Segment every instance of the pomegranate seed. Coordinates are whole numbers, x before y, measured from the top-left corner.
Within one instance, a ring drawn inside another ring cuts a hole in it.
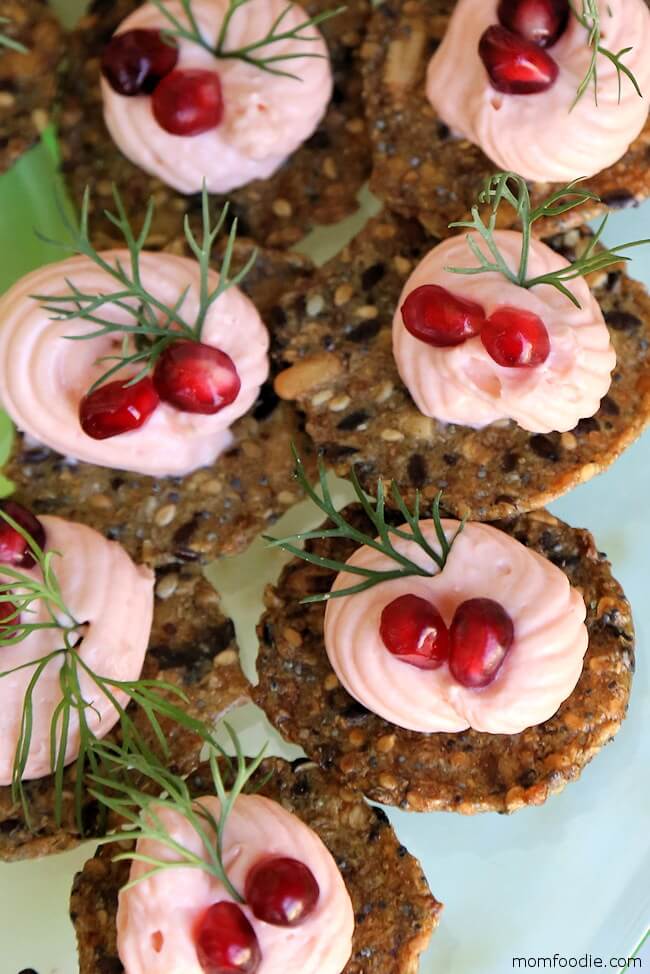
[[[452,675],[463,686],[477,688],[486,686],[494,680],[514,640],[514,627],[511,619],[499,603],[487,598],[476,598],[465,601],[457,608],[450,629],[450,649],[449,664]]]
[[[14,634],[19,617],[16,615],[17,611],[17,607],[10,601],[0,602],[0,639],[9,639]],[[11,622],[5,621],[11,617],[13,618]]]
[[[154,371],[154,384],[161,399],[182,411],[205,414],[214,414],[233,402],[239,393],[241,382],[233,361],[227,354],[212,346],[197,342],[182,340],[169,345],[159,358]]]
[[[158,85],[153,93],[152,102],[153,113],[158,123],[165,131],[177,136],[195,136],[218,126],[223,118],[223,100],[220,78],[215,72],[198,69],[179,69],[166,76]]]
[[[101,67],[103,75],[113,90],[124,96],[132,96],[152,93],[161,79],[173,70],[178,60],[178,48],[172,43],[165,43],[160,32],[155,30],[135,29],[114,36],[104,50]]]
[[[501,366],[512,368],[532,368],[544,363],[550,354],[550,340],[548,332],[542,320],[534,313],[511,307],[505,306],[497,309],[489,318],[481,334],[481,340],[490,357]]]
[[[0,516],[0,564],[8,564],[16,567],[29,568],[35,566],[35,559],[28,543],[25,538]],[[0,511],[5,513],[27,532],[41,549],[45,548],[46,537],[43,525],[30,511],[21,505],[11,500],[0,502]]]
[[[531,94],[543,92],[551,87],[558,75],[558,65],[550,55],[537,45],[520,37],[501,26],[491,26],[483,34],[479,43],[479,54],[488,73],[491,83],[498,91],[510,94]]]
[[[447,660],[449,653],[449,632],[438,610],[428,601],[418,596],[407,594],[396,599],[387,605],[382,612],[380,626],[381,637],[389,652],[405,662],[423,669],[437,669]]]
[[[566,28],[570,11],[568,0],[499,0],[498,17],[501,24],[508,29],[523,38],[541,47],[547,48],[554,45]]]
[[[247,876],[245,893],[246,901],[257,918],[269,924],[286,927],[295,927],[302,923],[315,909],[320,893],[318,884],[311,870],[304,864],[294,859],[279,857],[262,861],[252,868]]]
[[[212,905],[205,913],[198,924],[195,934],[196,948],[199,962],[205,974],[254,974],[259,968],[261,961],[261,953],[258,941],[252,926],[239,906],[233,903],[224,901]]]
[[[81,399],[79,410],[79,418],[82,429],[89,436],[95,439],[104,439],[119,435],[142,427],[159,404],[159,397],[149,376],[130,386],[126,385],[127,379],[117,380],[101,386]]]
[[[459,345],[479,333],[485,321],[485,313],[480,305],[452,294],[438,285],[422,285],[410,293],[401,308],[404,325],[412,335],[422,341],[437,347],[447,347]]]

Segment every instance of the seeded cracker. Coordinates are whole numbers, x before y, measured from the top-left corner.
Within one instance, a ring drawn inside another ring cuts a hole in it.
[[[56,92],[56,74],[63,51],[60,28],[56,19],[42,0],[0,0],[0,33],[12,42],[16,42],[27,49],[23,53],[0,44],[0,173],[9,169],[38,139],[50,121],[50,115]]]
[[[453,0],[387,0],[374,13],[362,51],[366,108],[372,137],[374,162],[371,187],[390,207],[408,217],[418,217],[431,232],[439,236],[448,236],[447,225],[453,221],[466,219],[486,178],[498,168],[470,141],[454,138],[445,124],[439,119],[425,95],[425,76],[428,62],[442,39],[455,4]],[[644,130],[625,155],[616,165],[585,181],[584,186],[600,196],[604,204],[612,208],[621,208],[634,205],[650,195],[650,174],[647,163],[650,146],[650,118]],[[604,208],[596,205],[540,222],[535,233],[544,236],[584,222]],[[531,194],[534,205],[549,194],[553,184],[531,184]]]
[[[275,340],[286,368],[275,381],[281,396],[295,401],[306,414],[306,428],[327,462],[344,476],[354,464],[363,486],[373,492],[379,476],[394,478],[409,504],[417,487],[429,501],[442,489],[447,510],[477,520],[489,520],[540,507],[608,467],[647,425],[650,415],[650,300],[643,286],[617,268],[599,274],[590,282],[607,321],[618,358],[612,385],[595,416],[582,420],[571,433],[530,434],[511,422],[496,423],[480,430],[438,422],[419,413],[399,377],[392,354],[391,321],[402,288],[413,267],[438,241],[427,236],[419,223],[384,214],[372,221],[342,253],[322,268],[309,289],[289,295],[273,317],[278,321]],[[572,261],[584,243],[586,231],[572,231],[547,241]]]
[[[240,216],[240,230],[270,246],[291,246],[315,223],[335,223],[357,208],[356,195],[370,171],[370,147],[364,120],[358,52],[370,10],[369,0],[351,0],[344,13],[321,26],[332,58],[336,84],[333,99],[322,123],[308,142],[298,150],[272,179],[256,182],[230,194],[234,215]],[[101,52],[120,22],[139,5],[133,0],[96,0],[69,41],[68,71],[63,75],[60,135],[63,157],[63,170],[75,200],[79,203],[87,184],[93,189],[92,206],[97,213],[112,205],[110,182],[118,184],[129,211],[140,209],[152,194],[158,202],[153,228],[153,242],[162,248],[182,234],[182,221],[186,211],[198,218],[201,204],[200,195],[185,197],[143,172],[123,157],[110,138],[103,122],[99,81]],[[311,15],[333,8],[329,0],[315,0],[302,4]],[[103,244],[112,243],[107,231]],[[215,198],[215,205],[220,205],[224,198]]]
[[[431,894],[419,863],[398,841],[384,813],[367,805],[352,791],[339,785],[312,764],[302,761],[291,764],[279,759],[264,761],[253,781],[259,783],[270,770],[274,773],[259,793],[280,803],[316,831],[336,860],[351,897],[356,918],[352,957],[341,974],[417,974],[420,953],[426,948],[442,907]],[[81,974],[123,974],[124,969],[117,955],[115,922],[118,890],[127,881],[130,863],[111,863],[116,850],[105,846],[76,877],[71,900],[71,916],[77,935]],[[191,780],[191,789],[198,796],[209,790],[210,774],[199,772]]]
[[[555,563],[582,593],[586,603],[589,646],[578,685],[551,720],[516,735],[491,735],[470,730],[456,734],[423,734],[404,730],[370,713],[341,687],[326,656],[323,640],[324,602],[301,606],[300,600],[307,595],[329,591],[335,573],[295,559],[286,567],[276,588],[267,590],[267,611],[259,626],[260,650],[257,662],[259,684],[252,695],[282,735],[301,745],[315,762],[373,800],[417,811],[455,811],[468,814],[486,811],[511,812],[528,805],[539,805],[575,778],[598,751],[615,736],[626,713],[634,665],[634,634],[630,606],[589,532],[572,528],[543,510],[494,525]],[[310,543],[319,555],[345,561],[356,547],[347,540],[331,539]],[[351,520],[364,531],[373,530],[359,507]]]
[[[153,627],[142,676],[146,679],[160,679],[178,686],[189,697],[190,705],[186,709],[195,717],[209,724],[229,709],[248,698],[248,684],[240,669],[233,625],[221,612],[218,596],[196,565],[177,565],[172,572],[161,568],[157,574]],[[56,827],[53,814],[55,789],[53,779],[49,776],[30,783],[26,787],[33,831],[27,828],[21,804],[12,801],[11,787],[0,787],[0,860],[13,860],[38,857],[59,852],[77,845],[80,840],[76,824],[73,793],[74,771],[68,768],[64,777],[64,805],[61,828]],[[170,751],[169,765],[186,774],[198,765],[202,743],[190,732],[168,724],[164,727]],[[85,827],[88,835],[96,834],[100,824],[97,803],[88,796],[84,808]],[[145,721],[139,719],[138,723],[152,744]],[[116,728],[107,738],[113,740],[119,732]]]
[[[219,555],[235,553],[244,549],[260,531],[265,530],[301,497],[291,482],[291,440],[295,440],[311,455],[298,415],[290,404],[279,403],[270,382],[264,386],[252,411],[234,424],[235,446],[217,459],[212,467],[202,468],[185,477],[158,478],[70,461],[46,447],[29,445],[17,434],[12,455],[3,473],[15,483],[25,504],[39,514],[49,513],[86,523],[123,544],[134,559],[155,566],[208,562]],[[265,322],[273,332],[273,310],[282,291],[307,275],[311,266],[306,259],[288,254],[260,251],[257,262],[241,286],[255,303]],[[250,243],[238,241],[232,266],[239,269],[250,254]]]

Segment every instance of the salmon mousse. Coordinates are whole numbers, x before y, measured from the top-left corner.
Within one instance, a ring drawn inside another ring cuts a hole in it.
[[[633,633],[629,607],[588,533],[575,531],[543,511],[493,525],[442,518],[439,495],[424,516],[421,496],[410,509],[394,483],[385,494],[381,480],[371,500],[353,476],[358,505],[335,511],[322,473],[323,496],[312,490],[311,499],[329,519],[318,529],[272,542],[294,556],[275,589],[267,594],[267,612],[260,624],[259,684],[253,694],[278,729],[346,782],[374,799],[416,810],[507,811],[542,802],[572,778],[616,731],[625,715],[633,666]],[[298,686],[306,682],[312,689],[303,705]],[[606,628],[614,612],[616,633]]]
[[[226,0],[193,0],[189,3],[143,4],[124,20],[104,50],[102,60],[102,93],[105,123],[115,143],[134,164],[184,194],[199,193],[204,182],[210,193],[226,193],[257,179],[269,179],[301,144],[311,136],[326,112],[334,84],[326,42],[316,26],[335,12],[311,18],[299,5],[278,0],[258,0],[234,6]]]

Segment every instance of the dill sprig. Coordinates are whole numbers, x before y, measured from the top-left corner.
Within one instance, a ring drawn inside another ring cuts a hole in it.
[[[63,213],[69,241],[57,241],[39,235],[43,241],[73,254],[85,256],[117,283],[117,290],[92,295],[81,291],[70,278],[65,280],[70,292],[62,295],[32,295],[56,321],[87,321],[97,326],[96,330],[81,334],[64,336],[70,340],[84,340],[112,335],[122,339],[120,354],[103,357],[100,362],[113,363],[90,388],[91,392],[123,369],[136,367],[137,371],[125,381],[125,386],[132,385],[151,372],[160,356],[170,344],[181,339],[200,342],[209,308],[231,287],[240,284],[252,268],[258,255],[255,250],[240,272],[231,277],[231,266],[237,234],[237,218],[232,222],[220,267],[218,284],[211,289],[209,281],[211,255],[216,239],[222,231],[228,214],[228,203],[224,206],[216,223],[212,224],[208,192],[204,184],[202,192],[202,233],[200,242],[191,230],[189,218],[185,217],[184,230],[187,243],[199,266],[200,272],[199,307],[195,320],[190,321],[181,313],[189,287],[184,290],[173,305],[165,305],[145,286],[141,275],[140,262],[150,230],[155,210],[154,200],[149,201],[140,232],[134,230],[117,187],[113,185],[113,196],[117,213],[104,210],[106,218],[120,231],[130,256],[128,267],[116,257],[99,253],[91,242],[89,228],[90,193],[88,186],[84,192],[79,231]],[[126,317],[126,322],[117,322],[103,316],[102,308],[118,308]]]
[[[28,48],[23,44],[1,32],[0,33],[0,46],[16,52],[25,54],[28,53]],[[0,15],[0,24],[8,24],[12,21],[8,18]]]
[[[213,45],[203,37],[192,9],[192,0],[180,0],[186,20],[185,24],[172,14],[163,0],[151,0],[154,5],[172,26],[163,32],[170,40],[181,38],[197,44],[219,59],[238,59],[268,73],[301,81],[299,76],[276,67],[277,63],[304,58],[322,58],[326,56],[309,50],[288,54],[267,54],[262,50],[282,41],[299,41],[307,44],[317,42],[320,37],[316,34],[304,34],[310,29],[315,28],[342,13],[347,7],[341,6],[306,19],[293,28],[282,29],[287,16],[295,6],[295,2],[289,2],[272,24],[266,35],[258,40],[238,49],[227,47],[227,36],[232,19],[239,9],[245,7],[252,0],[230,0],[216,41]]]
[[[187,782],[157,762],[148,761],[141,756],[129,756],[119,749],[108,747],[105,753],[106,765],[116,764],[124,774],[108,777],[96,773],[91,776],[93,796],[127,823],[101,840],[101,845],[132,840],[136,843],[143,840],[153,841],[174,855],[174,859],[160,859],[143,853],[136,848],[118,854],[114,861],[135,861],[145,863],[151,867],[145,874],[125,885],[127,889],[156,874],[170,869],[193,868],[205,871],[220,881],[236,902],[243,902],[243,898],[229,878],[224,860],[224,835],[228,820],[237,799],[249,783],[263,759],[267,745],[249,763],[243,754],[239,740],[231,726],[224,723],[235,749],[235,762],[227,761],[233,780],[227,789],[218,760],[226,755],[217,745],[210,746],[209,763],[215,793],[219,800],[220,808],[218,818],[204,805],[192,797]],[[172,811],[181,815],[192,827],[201,841],[206,857],[196,854],[171,836],[161,817],[163,811]],[[146,791],[133,783],[133,773],[148,783]],[[154,796],[148,786],[153,784],[160,794]]]
[[[330,600],[363,592],[383,582],[410,576],[431,577],[437,572],[421,566],[398,551],[392,541],[392,537],[411,542],[415,542],[432,561],[439,571],[443,570],[454,542],[464,527],[465,518],[449,541],[442,526],[440,510],[441,492],[434,499],[431,514],[440,551],[431,546],[421,530],[420,493],[416,491],[413,511],[409,510],[394,480],[391,484],[391,498],[408,526],[408,530],[392,526],[386,519],[386,499],[383,482],[378,480],[376,498],[369,499],[363,489],[353,468],[350,478],[358,501],[374,527],[378,538],[356,528],[334,506],[327,482],[327,473],[321,460],[318,464],[320,493],[313,488],[296,449],[292,444],[295,465],[294,476],[308,497],[327,517],[336,526],[303,532],[280,539],[265,536],[271,547],[277,547],[311,564],[328,569],[362,577],[362,582],[339,590],[308,596],[301,601],[305,604]],[[397,568],[378,571],[323,557],[301,547],[305,541],[332,538],[346,539],[370,548],[384,555],[396,564]]]
[[[617,52],[613,52],[601,44],[601,28],[599,4],[599,0],[581,0],[581,10],[578,9],[574,0],[570,0],[571,11],[578,21],[588,33],[587,42],[588,46],[591,50],[591,59],[586,73],[578,88],[571,110],[575,107],[593,82],[594,98],[598,105],[598,71],[597,60],[599,54],[607,58],[616,68],[618,83],[618,97],[619,103],[621,98],[623,76],[627,77],[632,84],[639,97],[643,97],[637,81],[631,70],[623,63],[622,58],[632,50],[632,46],[625,47]]]
[[[65,788],[64,775],[71,718],[75,714],[79,723],[80,744],[78,756],[73,760],[75,816],[78,829],[83,834],[83,804],[86,770],[98,775],[104,768],[105,742],[101,742],[90,725],[91,715],[99,716],[94,701],[85,699],[81,683],[86,677],[96,689],[98,697],[104,697],[118,713],[122,753],[129,759],[139,755],[145,761],[155,761],[158,752],[168,756],[169,750],[161,720],[169,720],[211,743],[212,737],[206,726],[186,713],[177,703],[188,704],[187,696],[177,687],[164,681],[146,679],[123,681],[96,673],[84,660],[78,650],[84,635],[85,622],[76,620],[66,605],[53,563],[61,553],[43,550],[29,533],[5,512],[0,510],[0,516],[26,540],[35,563],[32,575],[7,565],[0,565],[0,602],[16,608],[3,619],[0,647],[19,645],[33,633],[43,629],[58,630],[62,645],[42,656],[0,672],[0,679],[25,670],[32,671],[26,688],[12,770],[12,799],[21,803],[26,821],[30,825],[29,801],[23,778],[29,760],[33,736],[35,696],[41,678],[48,668],[57,665],[61,698],[53,712],[50,725],[50,767],[55,786],[54,814],[57,825],[61,824]],[[134,719],[138,710],[143,714],[156,746],[152,748]],[[116,694],[125,694],[135,709],[124,707]],[[45,621],[30,621],[30,614]]]
[[[572,264],[536,278],[527,275],[533,224],[542,218],[558,216],[589,201],[600,202],[599,196],[579,187],[580,180],[575,180],[557,190],[535,208],[532,204],[526,181],[516,173],[503,171],[489,177],[478,197],[478,204],[491,206],[486,223],[477,204],[471,208],[472,220],[451,223],[448,227],[468,229],[478,234],[485,249],[469,234],[466,239],[470,250],[479,263],[477,267],[444,267],[447,272],[465,275],[473,275],[489,272],[500,273],[513,284],[528,289],[538,285],[546,284],[554,287],[568,298],[576,307],[581,307],[578,299],[564,282],[599,271],[628,258],[621,252],[650,242],[647,238],[607,248],[597,248],[608,221],[609,213],[605,216],[583,253]],[[518,269],[512,270],[501,253],[495,238],[499,209],[504,201],[513,208],[521,225],[522,243]]]

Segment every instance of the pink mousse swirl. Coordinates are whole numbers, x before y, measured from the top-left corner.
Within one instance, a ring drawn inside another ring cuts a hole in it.
[[[362,593],[328,601],[325,616],[325,648],[336,675],[350,694],[368,709],[397,726],[425,733],[462,731],[470,727],[490,734],[515,734],[549,719],[573,690],[579,678],[588,642],[585,602],[563,572],[546,559],[492,526],[470,522],[456,539],[443,571],[429,577],[406,577],[382,583]],[[493,683],[482,689],[465,688],[454,680],[447,664],[436,670],[421,670],[396,658],[386,648],[380,636],[381,612],[391,601],[406,594],[414,594],[434,603],[448,627],[458,606],[467,599],[488,597],[500,603],[514,622],[515,641]],[[356,551],[347,563],[377,571],[394,568],[394,561],[365,545]],[[422,567],[433,569],[431,560],[416,543],[398,539],[393,541],[397,550]],[[427,540],[435,550],[440,551],[432,520],[420,523]],[[347,586],[358,576],[340,573],[331,590],[335,591]],[[443,520],[444,531],[450,540],[458,527],[457,521]]]
[[[619,103],[619,83],[615,66],[602,53],[597,57],[598,101],[596,105],[593,84],[572,109],[579,86],[588,69],[592,53],[587,31],[572,14],[564,35],[547,51],[559,65],[559,77],[547,91],[531,95],[512,95],[496,91],[478,54],[479,41],[486,28],[498,23],[497,0],[458,0],[445,36],[430,62],[426,84],[427,96],[439,116],[455,133],[478,145],[499,169],[512,170],[529,180],[545,182],[564,182],[596,174],[619,160],[646,124],[650,91],[650,13],[644,0],[599,0],[603,46],[614,52],[632,46],[622,61],[637,78],[643,97],[639,97],[629,79],[622,77]]]
[[[581,418],[592,416],[610,387],[616,357],[600,307],[583,277],[565,282],[582,307],[576,308],[567,297],[548,284],[527,289],[518,287],[496,271],[468,276],[451,273],[445,267],[476,267],[479,263],[468,247],[465,235],[449,238],[427,254],[409,277],[398,302],[393,323],[393,350],[399,374],[421,412],[440,421],[479,428],[500,420],[511,419],[524,429],[536,433],[571,431]],[[454,347],[438,348],[427,344],[411,335],[404,326],[400,308],[408,295],[423,284],[436,284],[459,296],[481,304],[487,317],[500,306],[512,306],[539,315],[549,332],[551,348],[547,361],[533,368],[508,368],[498,365],[487,352],[478,336]],[[527,276],[533,278],[567,266],[568,262],[540,241],[532,239]],[[522,237],[513,231],[495,231],[495,240],[510,270],[517,271]],[[474,233],[477,244],[485,246]]]
[[[80,658],[96,675],[120,681],[131,681],[139,679],[148,645],[152,622],[154,575],[148,568],[136,566],[118,543],[109,541],[90,527],[45,515],[41,520],[46,531],[48,551],[60,553],[51,564],[59,582],[64,603],[80,626],[79,633],[83,637],[77,651]],[[33,695],[33,729],[29,755],[23,778],[30,781],[51,774],[50,731],[53,714],[62,697],[59,679],[62,657],[58,656],[47,665],[38,680]],[[0,679],[0,786],[12,782],[12,770],[24,707],[25,694],[36,667],[27,667]],[[41,629],[33,632],[16,645],[2,647],[0,669],[2,673],[41,659],[62,646],[60,630]],[[103,738],[119,720],[118,712],[85,671],[78,666],[81,693],[89,705],[85,718],[96,736]],[[79,754],[80,736],[78,714],[72,709],[65,763],[70,764]],[[29,621],[37,623],[50,618],[41,604]],[[124,693],[116,690],[115,697],[123,707],[129,700]],[[40,569],[36,567],[24,573],[35,579],[41,579]],[[71,620],[61,619],[67,626]]]
[[[297,859],[312,871],[321,892],[315,909],[303,923],[293,928],[274,926],[256,919],[247,904],[240,906],[255,930],[263,957],[257,974],[340,974],[350,957],[355,918],[350,898],[335,860],[315,832],[277,803],[261,796],[239,795],[225,827],[224,862],[230,880],[238,891],[244,891],[247,873],[261,859],[278,856]],[[155,875],[120,893],[117,920],[118,952],[127,974],[205,974],[198,960],[193,932],[206,909],[217,902],[233,900],[221,882],[206,871],[190,868],[175,868]],[[176,811],[159,809],[158,816],[174,840],[203,860],[208,855],[192,825]],[[161,860],[174,860],[175,854],[153,840],[139,840],[137,852]],[[211,796],[197,800],[218,819],[220,806],[218,798]],[[149,865],[134,861],[129,879],[134,880],[146,875]]]
[[[220,126],[193,137],[171,135],[154,118],[150,96],[122,97],[102,79],[105,122],[115,143],[134,164],[186,195],[200,191],[204,180],[211,193],[225,193],[258,179],[268,179],[316,129],[330,101],[333,85],[328,49],[322,36],[315,27],[301,31],[302,40],[289,38],[253,53],[262,57],[290,57],[273,63],[272,68],[298,76],[294,78],[272,74],[240,59],[218,59],[198,44],[180,38],[177,69],[201,69],[216,72],[221,80],[225,114]],[[267,36],[273,24],[284,10],[280,32],[291,31],[310,17],[297,3],[287,10],[287,0],[251,0],[234,13],[228,28],[226,50],[242,49]],[[214,44],[229,5],[227,0],[192,0],[192,11],[204,38]],[[120,26],[117,33],[135,29],[162,29],[171,25],[153,4],[143,3]],[[179,0],[171,0],[165,4],[181,24],[187,21]],[[296,57],[307,52],[316,57]]]
[[[121,336],[106,336],[79,341],[68,340],[65,336],[97,332],[97,325],[81,319],[56,322],[32,295],[62,295],[71,293],[67,281],[71,281],[85,294],[113,293],[120,285],[83,255],[43,267],[21,279],[0,300],[0,402],[19,429],[67,457],[89,463],[156,476],[183,475],[214,462],[234,441],[229,427],[252,407],[268,374],[268,333],[253,303],[235,286],[228,288],[209,309],[201,340],[222,350],[232,358],[242,383],[236,401],[212,416],[181,412],[163,401],[141,428],[103,441],[90,438],[80,427],[78,412],[81,398],[108,366],[97,361],[120,350]],[[196,261],[162,253],[143,253],[139,262],[144,286],[167,306],[174,306],[185,289],[187,293],[180,310],[185,321],[193,325],[198,312],[200,275]],[[102,308],[102,316],[110,321],[133,323],[127,312],[111,304]],[[101,255],[108,261],[122,260],[128,267],[129,257],[126,251],[109,251]],[[218,273],[209,272],[209,289],[218,285]]]

